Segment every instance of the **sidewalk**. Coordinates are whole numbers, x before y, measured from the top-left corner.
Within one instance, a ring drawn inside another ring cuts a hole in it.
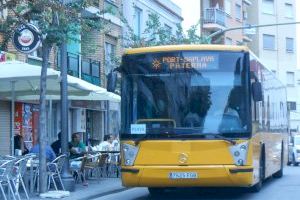
[[[117,192],[121,191],[126,190],[126,188],[122,186],[120,178],[103,178],[99,180],[88,180],[89,185],[88,186],[84,186],[81,184],[76,184],[74,192],[71,192],[69,197],[63,198],[63,200],[89,200]],[[36,200],[43,199],[36,196],[36,197],[32,197],[29,199]]]

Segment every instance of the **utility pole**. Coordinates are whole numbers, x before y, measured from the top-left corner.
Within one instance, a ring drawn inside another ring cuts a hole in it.
[[[61,59],[61,84],[60,82],[61,88],[61,144],[62,154],[66,155],[66,159],[63,166],[62,171],[62,175],[61,175],[64,186],[67,191],[74,191],[75,189],[75,181],[71,174],[70,175],[69,162],[68,135],[68,115],[69,107],[68,100],[67,79],[67,51],[66,38],[62,43],[60,47]],[[62,5],[64,5],[64,0],[61,0]]]
[[[300,22],[290,22],[286,23],[275,23],[271,24],[257,25],[252,25],[237,27],[229,28],[222,30],[217,31],[213,33],[206,37],[207,42],[208,41],[211,41],[212,38],[219,35],[224,34],[226,32],[234,30],[244,29],[248,29],[264,27],[274,26],[289,25],[300,24]]]

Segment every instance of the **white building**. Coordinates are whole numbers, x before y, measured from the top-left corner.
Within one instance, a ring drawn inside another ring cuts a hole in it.
[[[297,68],[296,27],[295,25],[287,25],[285,26],[271,26],[257,29],[255,35],[253,35],[252,40],[249,44],[250,49],[259,57],[266,66],[272,70],[287,87],[287,97],[290,110],[290,128],[295,131],[300,130],[300,115],[296,113],[300,111],[300,95],[297,91],[297,80],[296,76]],[[252,0],[252,6],[248,7],[248,23],[255,25],[283,23],[296,21],[296,0]]]
[[[183,20],[181,13],[181,8],[174,3],[170,0],[123,0],[123,12],[128,24],[133,30],[135,35],[139,37],[147,37],[142,33],[144,33],[148,19],[150,13],[156,13],[160,17],[160,21],[161,25],[171,30],[174,35],[177,29],[177,24],[181,24]],[[126,31],[127,33],[126,27],[123,28],[126,35]]]

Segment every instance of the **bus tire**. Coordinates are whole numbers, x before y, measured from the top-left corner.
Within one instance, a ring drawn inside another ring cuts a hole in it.
[[[279,171],[278,171],[274,174],[273,175],[274,178],[281,178],[283,175],[283,155],[284,157],[283,150],[283,146],[282,144],[281,157],[281,166]]]
[[[153,197],[157,197],[163,194],[164,192],[164,188],[160,188],[148,187],[148,190],[151,196]]]
[[[265,175],[265,153],[264,148],[263,146],[262,151],[260,156],[260,160],[259,175],[259,182],[252,186],[250,189],[251,192],[255,193],[260,191],[262,187],[263,182]]]

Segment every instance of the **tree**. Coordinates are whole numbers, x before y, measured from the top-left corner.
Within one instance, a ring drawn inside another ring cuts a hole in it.
[[[192,25],[187,31],[187,34],[185,34],[180,24],[177,24],[177,29],[175,35],[167,26],[162,26],[160,22],[160,18],[157,13],[150,13],[147,21],[146,22],[146,27],[143,33],[139,36],[135,35],[135,34],[132,28],[129,24],[125,17],[122,17],[122,20],[126,27],[127,31],[124,36],[125,46],[129,48],[140,47],[156,46],[163,45],[188,44],[205,44],[209,43],[204,36],[203,38],[197,34],[197,28],[200,24],[199,21],[196,25]]]
[[[2,41],[1,45],[2,49],[6,49],[8,43],[16,27],[21,24],[25,25],[29,22],[34,23],[39,28],[42,41],[42,56],[43,60],[42,65],[40,85],[41,85],[40,95],[39,136],[40,152],[45,152],[46,142],[47,142],[46,135],[46,77],[49,60],[49,55],[52,48],[67,42],[68,35],[74,35],[83,33],[87,33],[92,30],[104,31],[107,23],[104,19],[100,17],[105,11],[103,10],[87,16],[86,8],[90,6],[95,6],[95,0],[26,0],[0,0],[0,10],[7,9],[9,14],[6,19],[7,20],[0,21],[0,34],[2,34]],[[46,156],[44,153],[40,153],[40,192],[42,193],[46,191],[46,169]]]

